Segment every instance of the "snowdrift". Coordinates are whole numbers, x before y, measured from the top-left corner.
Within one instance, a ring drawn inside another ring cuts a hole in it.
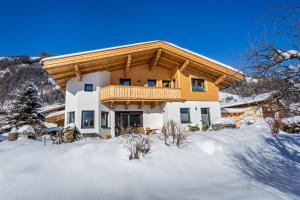
[[[128,160],[128,152],[120,143],[120,138],[102,141],[94,140],[80,141],[72,144],[54,145],[50,143],[44,146],[42,142],[20,138],[15,142],[4,141],[0,143],[0,189],[1,199],[9,200],[16,199],[30,200],[39,199],[80,199],[84,200],[95,199],[212,199],[260,199],[264,200],[295,199],[300,199],[300,136],[281,134],[275,137],[270,134],[269,129],[265,123],[261,123],[239,129],[230,129],[213,132],[195,132],[189,139],[190,145],[182,149],[165,146],[158,136],[151,136],[152,146],[152,152],[140,160]]]

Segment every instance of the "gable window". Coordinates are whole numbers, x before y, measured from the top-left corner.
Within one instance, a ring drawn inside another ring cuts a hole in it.
[[[120,85],[129,86],[131,85],[131,79],[120,79]]]
[[[93,84],[85,84],[84,87],[84,91],[92,92],[93,90]]]
[[[180,108],[180,115],[181,123],[190,123],[190,109],[188,108]]]
[[[148,82],[148,87],[156,87],[156,80],[148,80],[148,81],[147,84]]]
[[[202,79],[196,79],[192,78],[191,80],[192,84],[191,82],[192,86],[192,91],[195,92],[204,92],[205,90],[204,84],[204,80]]]
[[[176,79],[173,79],[172,83],[173,81],[173,83],[172,87],[175,88],[176,88]]]
[[[68,112],[67,117],[67,124],[75,123],[75,113],[73,110],[72,112]]]
[[[101,127],[104,128],[108,128],[108,112],[106,112],[102,111],[101,114]]]
[[[82,128],[94,128],[94,111],[82,111]]]
[[[170,88],[171,86],[171,81],[165,80],[162,81],[162,86],[166,88]]]

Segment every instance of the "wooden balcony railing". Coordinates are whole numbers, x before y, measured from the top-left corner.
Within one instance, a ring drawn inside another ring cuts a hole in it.
[[[153,87],[133,86],[109,85],[109,86],[102,87],[100,90],[100,98],[101,102],[118,101],[181,101],[181,90],[177,88],[163,88]]]

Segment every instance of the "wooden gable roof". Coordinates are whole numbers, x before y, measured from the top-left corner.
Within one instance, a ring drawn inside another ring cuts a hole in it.
[[[129,68],[145,64],[149,64],[149,70],[156,66],[163,67],[172,70],[178,70],[183,71],[188,68],[210,76],[214,79],[217,85],[225,85],[242,80],[244,76],[242,72],[217,61],[180,47],[173,44],[161,41],[154,41],[152,42],[140,43],[129,45],[84,52],[46,58],[41,61],[43,67],[64,90],[66,86],[67,81],[76,76],[79,81],[81,79],[81,75],[98,71],[111,71],[123,69],[128,72]]]

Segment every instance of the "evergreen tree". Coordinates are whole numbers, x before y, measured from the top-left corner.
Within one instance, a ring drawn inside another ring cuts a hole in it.
[[[34,83],[32,82],[26,82],[23,86],[21,91],[18,92],[16,101],[14,102],[10,117],[9,118],[9,123],[13,126],[19,127],[26,124],[30,125],[34,125],[38,124],[39,119],[38,117],[37,108],[41,107],[41,100],[38,94],[38,89]]]

